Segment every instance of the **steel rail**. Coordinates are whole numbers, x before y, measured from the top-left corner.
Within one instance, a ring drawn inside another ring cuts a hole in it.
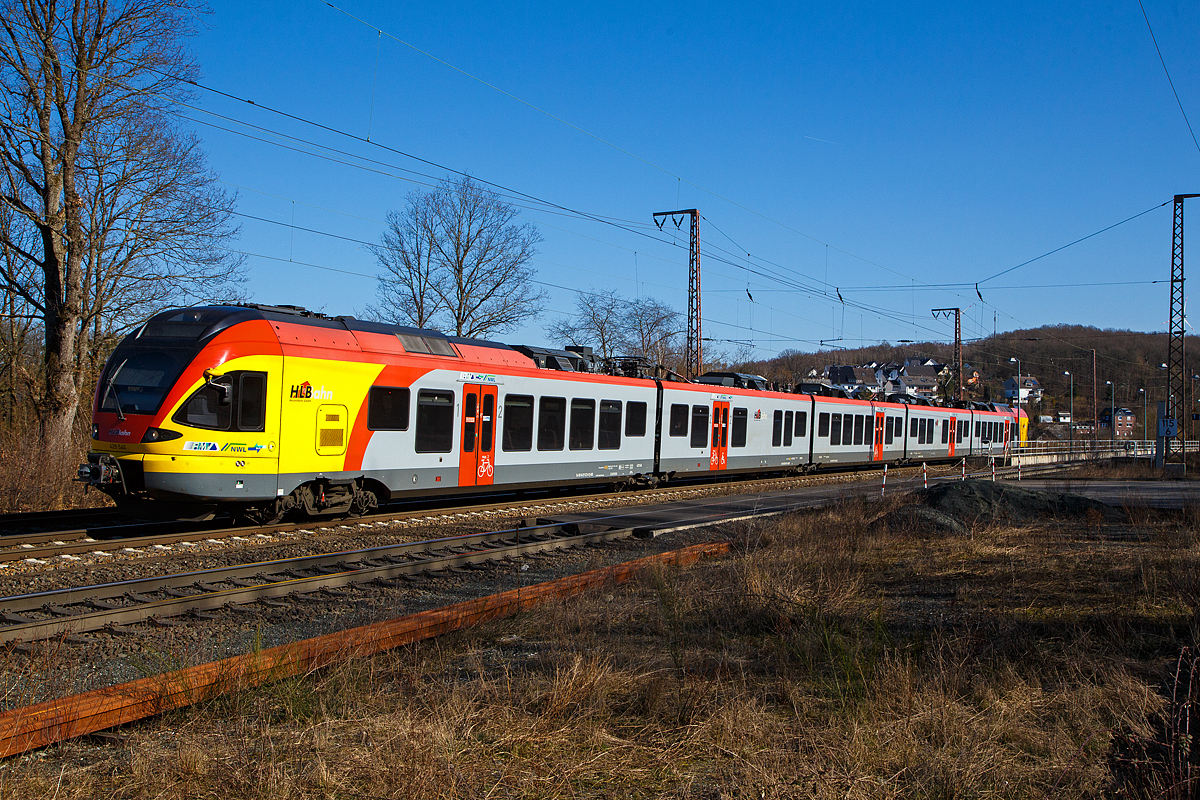
[[[563,526],[536,527],[532,540],[499,543],[516,537],[516,529],[416,543],[275,561],[137,580],[45,592],[0,599],[5,619],[14,623],[0,629],[0,643],[28,641],[175,616],[261,600],[318,591],[489,562],[627,538],[634,533],[631,529],[594,531],[570,535],[547,535]],[[53,619],[23,621],[21,613],[46,608],[60,610],[60,615]],[[187,588],[200,593],[156,599],[146,597],[151,593]],[[215,585],[250,577],[264,582],[222,590]],[[96,610],[71,615],[67,606],[85,603]],[[335,566],[336,571],[303,578],[295,574]],[[390,564],[372,564],[373,560],[406,556],[413,560]],[[435,552],[481,546],[486,548],[435,556]],[[136,604],[117,607],[110,602],[120,597]]]
[[[742,475],[702,474],[685,476],[654,488],[568,494],[450,506],[425,505],[445,498],[400,501],[391,505],[416,504],[424,507],[387,510],[359,517],[315,518],[266,526],[214,526],[185,521],[136,521],[125,524],[70,528],[26,534],[20,533],[0,533],[0,548],[14,548],[24,544],[36,544],[78,538],[95,533],[118,533],[124,529],[177,525],[194,526],[182,532],[97,539],[96,542],[114,542],[121,538],[136,539],[152,544],[188,540],[189,535],[209,534],[209,538],[228,538],[248,532],[286,531],[351,523],[409,519],[424,516],[512,509],[515,513],[523,508],[572,502],[604,501],[621,498],[644,498],[679,492],[702,492],[721,485],[736,485],[740,488],[781,485],[796,481],[820,484],[880,470],[871,461],[857,464],[834,465],[799,475],[764,477],[759,474]],[[0,514],[0,531],[21,525],[38,525],[40,519],[98,516],[103,517],[121,516],[115,508]],[[919,461],[901,466],[892,465],[894,470],[919,469]],[[0,551],[0,562],[15,559]],[[111,548],[93,546],[93,550]]]
[[[265,526],[202,527],[166,534],[74,541],[34,548],[22,548],[23,544],[35,544],[68,539],[71,534],[88,534],[88,529],[42,532],[18,538],[15,534],[0,538],[0,564],[32,558],[47,558],[59,555],[122,549],[129,546],[146,547],[192,541],[199,537],[223,539],[254,535],[340,527],[370,526],[376,523],[428,517],[438,520],[460,514],[481,514],[498,511],[511,511],[514,516],[572,502],[599,502],[625,498],[636,500],[685,493],[702,493],[721,483],[734,484],[733,478],[717,482],[680,482],[654,489],[571,495],[458,506],[387,511],[358,517],[305,520]],[[844,479],[849,472],[840,472],[773,478],[754,478],[736,482],[738,489],[781,486],[797,481],[822,485],[826,478]],[[119,526],[97,530],[118,531]],[[135,523],[161,525],[166,523]]]
[[[266,526],[245,526],[233,528],[196,528],[185,531],[151,536],[143,535],[109,539],[92,539],[87,529],[33,534],[21,537],[0,537],[0,564],[34,559],[43,560],[65,555],[116,551],[132,547],[143,548],[192,542],[202,537],[206,539],[227,539],[293,532],[315,528],[325,530],[337,527],[369,527],[375,523],[429,517],[432,510],[432,519],[439,520],[462,514],[480,514],[497,511],[525,512],[573,502],[599,502],[622,498],[643,499],[692,492],[702,493],[713,487],[713,483],[665,486],[636,493],[620,492],[527,500],[519,503],[499,502],[479,505],[387,512],[367,516],[314,522],[310,520]],[[738,484],[738,488],[785,486],[797,481],[807,484],[824,485],[823,477],[843,479],[850,473],[840,472],[823,475],[789,476],[769,479],[757,478]],[[1082,463],[1065,463],[1023,466],[1020,470],[1021,474],[1032,475],[1060,471],[1084,465]],[[997,477],[1019,474],[1017,466],[997,467]],[[967,477],[986,478],[990,472],[970,472]],[[913,465],[906,465],[896,471],[919,469]],[[879,470],[860,470],[854,474],[861,475]],[[47,543],[39,548],[24,545]],[[62,542],[73,535],[75,540]],[[945,468],[947,462],[938,462]]]

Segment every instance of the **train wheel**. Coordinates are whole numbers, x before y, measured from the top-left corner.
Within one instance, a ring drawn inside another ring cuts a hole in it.
[[[379,506],[378,498],[374,492],[368,489],[364,489],[356,485],[354,495],[354,500],[351,507],[350,516],[360,516],[364,514],[368,514],[375,510]]]
[[[295,507],[295,502],[292,496],[278,498],[272,505],[246,510],[241,515],[246,521],[256,525],[273,525],[281,521],[288,511]]]

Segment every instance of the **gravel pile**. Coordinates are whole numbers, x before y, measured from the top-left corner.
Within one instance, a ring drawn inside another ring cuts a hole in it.
[[[940,483],[911,493],[913,502],[880,516],[875,523],[895,531],[917,532],[929,535],[959,535],[965,533],[969,526],[980,524],[1037,522],[1048,519],[1093,518],[1107,522],[1125,522],[1125,515],[1121,510],[1092,499],[1074,494],[1026,489],[1007,483],[983,480]]]

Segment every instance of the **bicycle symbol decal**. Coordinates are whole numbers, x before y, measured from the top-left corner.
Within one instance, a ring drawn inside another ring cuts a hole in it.
[[[493,468],[488,455],[482,455],[480,464],[477,470],[477,477],[482,477],[486,476],[491,477],[493,474]]]

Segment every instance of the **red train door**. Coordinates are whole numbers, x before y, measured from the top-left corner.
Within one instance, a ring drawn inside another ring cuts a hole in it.
[[[873,448],[873,460],[880,462],[883,458],[884,429],[885,419],[885,412],[881,411],[875,411],[875,418]]]
[[[730,402],[714,401],[712,412],[712,422],[710,458],[710,470],[726,470],[727,462]]]
[[[459,486],[484,486],[493,484],[494,470],[495,432],[497,389],[493,385],[464,384],[462,401],[461,444],[459,470]]]
[[[960,423],[957,417],[952,417],[946,424],[950,425],[949,438],[949,457],[955,457],[957,436]]]

